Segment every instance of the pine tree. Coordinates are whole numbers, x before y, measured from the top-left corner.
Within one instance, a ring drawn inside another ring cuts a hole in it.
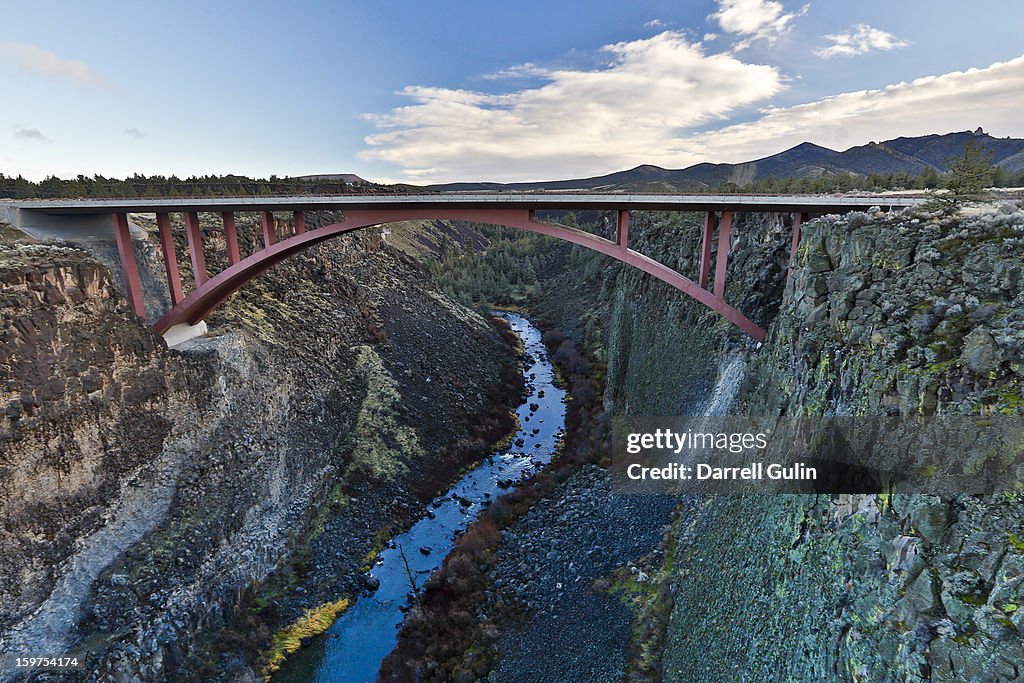
[[[940,183],[940,177],[938,171],[933,167],[929,166],[920,174],[919,178],[924,187],[928,189],[933,189],[938,187]]]
[[[990,185],[993,173],[991,152],[976,145],[972,139],[965,144],[961,156],[945,159],[945,165],[950,174],[945,184],[948,194],[938,197],[940,201],[947,205],[947,209],[951,211],[959,207],[964,201],[979,200],[984,198],[986,188]]]

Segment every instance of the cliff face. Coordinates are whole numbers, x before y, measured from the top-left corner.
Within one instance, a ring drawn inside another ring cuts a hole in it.
[[[415,237],[430,226],[394,229],[405,250],[382,243],[379,234],[363,233],[325,244],[283,263],[241,291],[208,321],[216,334],[171,350],[130,312],[105,267],[86,252],[47,245],[8,244],[0,255],[3,310],[0,325],[5,408],[0,435],[0,549],[0,651],[66,652],[74,644],[91,652],[84,677],[154,680],[204,666],[196,658],[222,629],[240,619],[239,593],[275,574],[295,574],[287,558],[332,514],[349,519],[350,531],[340,539],[325,539],[334,580],[305,595],[296,582],[281,600],[280,619],[350,587],[378,529],[398,521],[417,496],[430,495],[433,471],[452,467],[450,445],[475,440],[501,393],[495,391],[509,349],[487,322],[431,291],[417,257],[428,254],[429,240]],[[218,648],[234,662],[206,662],[207,666],[239,669],[254,643]],[[208,231],[208,253],[215,251],[215,230]]]
[[[674,415],[697,409],[715,382],[717,367],[725,339],[742,349],[750,340],[718,315],[672,287],[622,263],[581,248],[555,247],[556,256],[544,279],[543,294],[537,306],[541,314],[583,346],[609,369],[604,403],[611,414]],[[726,300],[759,324],[766,326],[775,314],[782,295],[791,228],[790,219],[776,215],[738,214],[734,225],[727,272]],[[631,247],[693,278],[699,269],[701,214],[640,213],[632,215]]]
[[[153,460],[171,431],[169,387],[180,377],[181,366],[153,335],[134,321],[123,299],[115,292],[105,269],[82,252],[58,247],[23,244],[4,249],[0,258],[3,300],[0,364],[4,370],[5,411],[2,418],[3,451],[0,488],[5,522],[0,532],[4,553],[0,553],[1,627],[5,631],[37,608],[57,585],[61,565],[75,552],[75,543],[105,523],[104,504],[121,497],[124,484]]]
[[[732,414],[1022,414],[1024,344],[1024,211],[1005,206],[970,209],[955,219],[925,214],[862,214],[818,219],[806,224],[795,277],[783,292],[789,226],[770,216],[742,216],[732,245],[728,298],[759,322],[770,324],[768,341],[756,350],[712,315],[668,288],[624,267],[575,251],[547,276],[541,311],[609,364],[605,404],[612,413],[680,414],[707,409],[714,386],[726,398],[736,392]],[[674,528],[675,557],[659,571],[670,576],[671,613],[660,663],[666,681],[719,680],[1008,680],[1017,676],[1022,653],[1021,591],[1024,587],[1024,511],[1017,496],[940,498],[925,495],[869,496],[812,496],[691,497]],[[640,249],[687,272],[695,272],[698,228],[681,217],[634,216]]]
[[[943,499],[927,495],[709,498],[679,525],[674,606],[664,656],[665,680],[729,677],[743,671],[747,680],[1008,680],[1016,677],[1024,654],[1019,604],[1024,592],[1024,547],[1019,542],[1024,512],[1017,495],[965,496]],[[1024,302],[1021,281],[1024,258],[1024,213],[1007,207],[981,209],[960,218],[866,215],[819,219],[807,225],[798,268],[764,348],[748,357],[745,381],[732,412],[783,414],[1021,414]]]

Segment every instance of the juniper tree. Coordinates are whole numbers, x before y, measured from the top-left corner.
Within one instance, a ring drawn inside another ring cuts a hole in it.
[[[993,175],[992,160],[992,152],[976,144],[972,139],[965,143],[961,155],[943,160],[948,172],[948,176],[944,185],[947,192],[943,195],[936,195],[935,198],[947,212],[955,211],[964,201],[976,201],[984,198],[986,188],[991,184]]]

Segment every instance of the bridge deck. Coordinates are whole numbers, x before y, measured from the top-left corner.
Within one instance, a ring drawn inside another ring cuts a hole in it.
[[[13,200],[3,202],[14,208],[53,215],[205,211],[275,211],[360,209],[466,208],[512,208],[566,210],[621,210],[712,211],[723,210],[798,213],[843,213],[877,206],[883,210],[916,206],[928,201],[926,197],[901,195],[792,195],[702,194],[464,193],[435,193],[425,194],[252,196],[242,197],[177,198]]]
[[[78,241],[109,238],[111,222],[125,277],[127,296],[137,314],[145,318],[146,313],[128,213],[156,213],[172,307],[154,323],[159,332],[200,326],[203,317],[249,280],[289,256],[332,237],[368,227],[404,220],[464,220],[503,225],[561,239],[597,251],[641,270],[665,282],[718,313],[760,342],[767,332],[724,299],[733,212],[793,214],[789,269],[792,274],[800,238],[800,226],[805,216],[865,210],[876,206],[883,210],[915,206],[928,201],[928,197],[896,195],[625,194],[627,193],[449,193],[318,196],[314,195],[183,198],[0,200],[0,220],[10,221],[30,234]],[[698,275],[693,279],[629,247],[629,213],[639,210],[688,211],[705,213]],[[615,238],[610,239],[538,218],[537,210],[602,210],[616,213]],[[228,266],[215,275],[208,272],[199,212],[220,212]],[[179,273],[172,225],[168,214],[182,212],[195,286],[186,296]],[[239,250],[235,212],[259,212],[263,245],[243,258]],[[324,225],[318,221],[307,231],[305,212],[343,209],[344,218]],[[292,213],[289,221],[280,221],[274,211]]]

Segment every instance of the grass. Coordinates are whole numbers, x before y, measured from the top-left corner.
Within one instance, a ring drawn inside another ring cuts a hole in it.
[[[312,540],[320,536],[323,532],[329,516],[333,513],[349,504],[349,497],[345,492],[345,481],[339,480],[333,485],[324,505],[320,506],[315,515],[311,524],[308,539]]]
[[[633,574],[624,566],[613,573],[609,592],[616,594],[633,612],[633,619],[630,652],[627,665],[630,681],[661,681],[661,660],[668,624],[674,603],[671,592],[672,583],[676,575],[676,534],[671,534],[664,539],[662,545],[664,554],[659,563],[653,562],[651,557],[637,563],[638,567],[648,566],[650,573],[644,581],[638,581],[639,574]]]
[[[398,411],[402,399],[397,383],[385,366],[381,358],[371,346],[359,346],[357,364],[366,382],[366,393],[349,438],[352,444],[352,469],[361,471],[376,479],[393,479],[408,470],[404,460],[420,456],[422,452],[415,430],[401,423]]]
[[[361,569],[362,572],[369,571],[373,566],[379,553],[385,548],[390,540],[396,533],[390,524],[382,527],[376,532],[373,544],[371,548],[364,557]]]
[[[1011,546],[1019,552],[1024,554],[1024,537],[1012,532],[1008,533],[1008,539]]]
[[[288,656],[301,648],[303,640],[324,633],[348,607],[350,602],[346,596],[338,600],[308,609],[301,617],[275,634],[272,646],[268,653],[267,680],[273,672],[277,671]]]

